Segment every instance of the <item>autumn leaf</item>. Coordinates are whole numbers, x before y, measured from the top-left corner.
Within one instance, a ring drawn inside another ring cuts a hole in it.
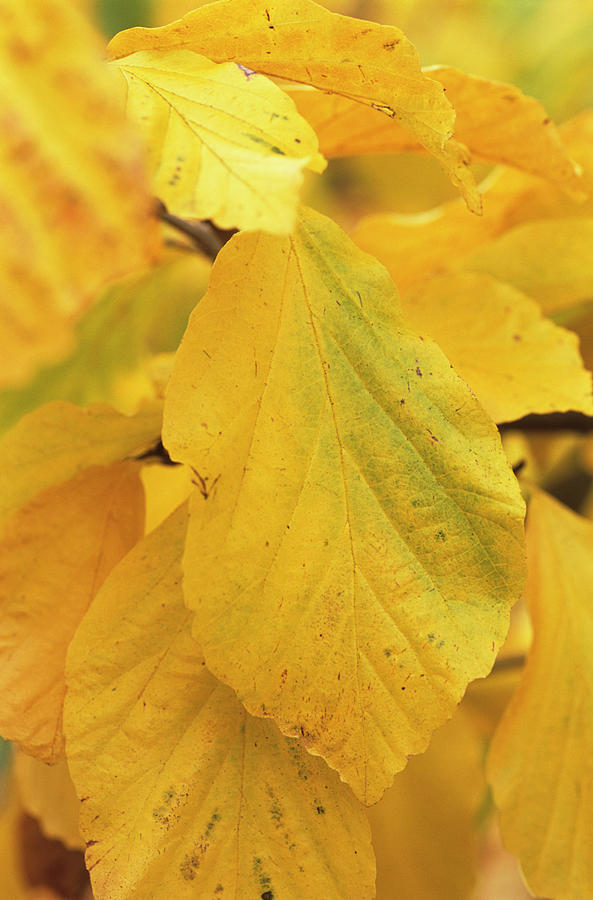
[[[593,236],[593,218],[559,218],[527,222],[518,225],[487,244],[480,246],[465,258],[463,265],[465,269],[489,274],[501,280],[509,282],[539,302],[546,313],[556,311],[590,298],[593,292],[593,258],[591,251]]]
[[[142,486],[135,463],[116,463],[111,466],[89,468],[66,483],[43,491],[11,517],[0,538],[0,583],[2,614],[0,622],[0,732],[4,737],[17,742],[28,753],[48,762],[54,762],[63,755],[62,710],[65,690],[64,669],[66,650],[83,615],[108,572],[141,536],[144,524],[144,507]]]
[[[424,750],[433,729],[451,715],[469,680],[488,672],[508,624],[509,604],[520,590],[522,505],[493,425],[435,345],[409,331],[400,319],[394,285],[377,261],[359,252],[338,227],[320,215],[305,210],[295,238],[238,235],[217,258],[208,292],[195,311],[177,356],[166,399],[163,438],[172,457],[193,466],[196,486],[184,560],[186,603],[197,612],[193,629],[213,673],[233,686],[251,714],[274,717],[286,735],[298,734],[330,763],[367,803],[377,799],[410,754]]]
[[[27,385],[0,393],[0,433],[14,426],[23,415],[51,401],[62,400],[83,406],[96,402],[107,402],[123,412],[136,410],[140,400],[155,395],[146,368],[154,352],[175,350],[185,328],[189,314],[206,288],[211,264],[197,254],[175,252],[165,257],[160,265],[126,277],[109,286],[97,299],[91,310],[76,324],[75,333],[76,346],[66,358],[55,365],[42,368]]]
[[[536,894],[560,900],[585,900],[593,891],[593,859],[588,849],[593,845],[593,825],[589,812],[593,803],[593,767],[591,761],[593,711],[591,704],[593,684],[593,628],[591,610],[591,584],[593,580],[593,524],[538,490],[530,502],[528,520],[528,597],[535,636],[522,681],[494,737],[488,762],[488,775],[500,813],[504,843],[518,856],[529,887]]]
[[[407,320],[413,328],[434,338],[459,373],[467,382],[491,417],[497,422],[512,421],[530,413],[576,410],[593,415],[593,399],[591,391],[591,374],[584,369],[576,335],[543,317],[539,305],[510,285],[487,276],[469,272],[460,272],[433,278],[403,297],[402,305]]]
[[[454,124],[454,112],[440,84],[421,72],[417,51],[400,29],[331,13],[311,0],[224,0],[195,10],[169,25],[154,29],[136,28],[120,33],[110,43],[111,58],[117,59],[141,50],[186,49],[217,62],[233,61],[256,72],[310,85],[372,107],[399,123],[439,160],[474,212],[481,210],[480,197],[468,167],[466,148],[451,140]]]
[[[103,61],[101,42],[82,15],[66,0],[32,0],[26,4],[5,0],[0,3],[0,115],[3,137],[0,159],[1,246],[0,323],[2,368],[1,385],[22,385],[40,364],[50,364],[67,354],[72,344],[72,323],[93,300],[95,292],[111,279],[146,264],[157,250],[155,225],[150,223],[151,201],[146,189],[140,149],[120,106],[117,81]]]
[[[69,763],[82,803],[81,828],[88,842],[87,861],[97,899],[127,900],[211,897],[317,897],[329,900],[369,900],[373,895],[374,866],[368,826],[362,809],[346,786],[318,759],[311,757],[298,741],[283,738],[272,722],[249,717],[230,689],[220,684],[205,668],[202,655],[190,634],[190,615],[183,605],[181,561],[187,518],[185,505],[142,541],[111,574],[83,622],[69,650],[66,713]]]
[[[39,821],[40,826],[46,837],[59,840],[70,849],[84,849],[84,842],[81,837],[78,823],[80,806],[70,777],[66,760],[62,759],[51,766],[21,752],[16,752],[14,760],[13,769],[20,799],[24,810]]]
[[[498,164],[504,164],[548,178],[574,194],[582,195],[583,191],[579,175],[544,107],[533,98],[526,96],[515,86],[470,75],[452,67],[434,66],[422,71],[443,85],[455,110],[455,138],[465,144],[475,158]],[[317,131],[322,152],[329,157],[362,154],[416,152],[424,148],[409,133],[396,122],[388,120],[376,110],[339,95],[304,89],[295,84],[290,92],[299,110]]]
[[[368,810],[377,862],[377,900],[436,900],[469,900],[476,879],[478,856],[476,821],[486,790],[482,761],[483,749],[470,717],[462,705],[451,721],[436,731],[426,752],[413,758],[378,804]]]
[[[0,440],[0,525],[5,524],[9,517],[43,490],[60,484],[72,478],[90,466],[107,465],[117,461],[138,457],[149,450],[159,440],[161,424],[162,404],[156,401],[145,404],[134,416],[125,416],[104,404],[93,404],[84,410],[66,402],[57,401],[46,405],[25,416]]]
[[[298,114],[292,100],[270,80],[234,63],[215,64],[202,56],[182,49],[162,52],[151,50],[132,54],[116,61],[127,82],[127,110],[131,119],[142,131],[150,151],[149,162],[155,192],[176,215],[214,220],[221,227],[287,233],[294,227],[299,192],[305,166],[320,173],[325,166],[314,131]]]

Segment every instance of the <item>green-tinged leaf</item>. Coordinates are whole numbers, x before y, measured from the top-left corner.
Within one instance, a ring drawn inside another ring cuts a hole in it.
[[[463,266],[467,269],[489,274],[501,280],[510,282],[533,298],[539,301],[545,311],[551,312],[589,298],[593,295],[593,218],[576,217],[527,222],[511,229],[495,240],[477,249],[463,261]]]
[[[369,900],[373,895],[374,865],[366,817],[350,791],[320,759],[311,757],[299,742],[282,737],[272,722],[249,717],[232,692],[209,673],[190,633],[190,615],[183,605],[181,561],[188,514],[184,505],[132,551],[108,579],[83,622],[69,650],[66,719],[69,764],[82,804],[81,827],[88,844],[87,859],[97,900],[190,900],[206,897],[248,900],[312,897],[328,900]]]
[[[116,79],[105,64],[101,39],[69,0],[0,0],[0,119],[3,137],[0,152],[0,327],[1,386],[23,385],[40,365],[48,365],[64,357],[72,346],[72,325],[103,286],[112,279],[147,264],[155,252],[157,235],[138,142],[124,116]]]
[[[159,441],[163,405],[155,401],[145,405],[134,416],[124,416],[105,404],[93,404],[85,410],[65,402],[50,403],[27,415],[0,440],[0,523],[4,523],[8,517],[43,490],[69,480],[89,466],[103,465],[141,455]]]
[[[435,339],[461,376],[465,379],[488,413],[497,422],[511,421],[527,414],[574,410],[593,415],[593,399],[591,391],[591,374],[584,369],[577,336],[542,316],[539,305],[512,286],[487,276],[469,272],[463,272],[433,278],[410,292],[402,302],[404,313],[411,326]]]
[[[522,680],[495,735],[488,762],[488,775],[501,816],[501,827],[505,845],[518,856],[528,884],[535,894],[560,900],[587,900],[593,894],[593,819],[590,814],[593,805],[593,610],[591,600],[593,580],[593,522],[578,516],[542,492],[535,493],[529,507],[527,536],[528,556],[527,592],[535,636]]]
[[[117,59],[140,50],[186,49],[218,62],[233,61],[263,74],[276,76],[316,87],[374,107],[398,122],[440,161],[474,212],[481,211],[480,197],[468,167],[467,149],[451,139],[454,123],[454,112],[440,84],[422,73],[416,50],[400,29],[331,13],[311,0],[223,0],[195,10],[169,25],[154,29],[136,28],[118,34],[110,43],[110,56]]]
[[[144,497],[137,464],[116,463],[108,467],[92,467],[64,484],[43,491],[13,515],[0,536],[0,734],[19,743],[25,751],[48,762],[54,762],[63,755],[62,709],[65,691],[64,668],[67,648],[78,625],[96,592],[110,570],[140,537],[144,526]]]
[[[328,761],[367,803],[376,800],[410,755],[425,750],[431,731],[450,716],[470,680],[488,672],[507,628],[509,607],[522,588],[522,503],[493,424],[435,344],[409,331],[400,318],[395,287],[376,260],[358,251],[338,227],[320,215],[305,210],[295,238],[241,235],[230,240],[215,264],[208,292],[194,313],[177,356],[165,404],[164,441],[172,456],[193,466],[196,485],[184,562],[186,602],[195,610],[194,632],[214,673],[234,687],[250,713],[273,717],[287,735],[301,734],[310,748]]]
[[[138,372],[151,353],[176,349],[187,323],[187,318],[206,288],[210,263],[196,254],[182,253],[143,274],[131,276],[111,286],[80,321],[75,330],[76,347],[68,358],[54,366],[42,369],[25,387],[0,392],[0,432],[10,428],[26,413],[52,400],[63,400],[82,405],[100,401],[111,403],[121,409],[123,392],[128,405],[129,375]],[[134,409],[140,396],[153,395],[146,375],[134,395]]]
[[[309,125],[298,113],[292,100],[270,80],[232,62],[217,64],[187,49],[165,51],[151,50],[132,54],[116,61],[127,82],[127,113],[143,133],[150,153],[149,163],[155,192],[174,213],[181,216],[212,219],[221,227],[287,233],[293,230],[304,167],[321,172],[326,164],[319,154],[317,137]]]

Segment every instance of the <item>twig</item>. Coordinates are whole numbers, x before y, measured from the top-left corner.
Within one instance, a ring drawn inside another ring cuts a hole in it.
[[[163,202],[158,197],[155,201],[157,218],[188,237],[199,251],[214,261],[218,253],[227,241],[233,232],[227,232],[217,228],[214,224],[208,221],[191,221],[183,219],[169,212]]]

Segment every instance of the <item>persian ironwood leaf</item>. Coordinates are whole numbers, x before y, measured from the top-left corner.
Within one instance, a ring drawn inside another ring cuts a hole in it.
[[[460,272],[433,278],[403,297],[402,306],[407,320],[413,328],[434,338],[495,422],[511,421],[527,414],[574,410],[593,415],[593,399],[591,391],[591,374],[584,369],[577,336],[542,316],[539,305],[512,286],[488,276],[470,272]]]
[[[523,505],[494,426],[435,344],[412,333],[401,320],[394,283],[377,261],[356,249],[339,227],[321,215],[305,210],[295,237],[238,235],[224,248],[214,267],[208,292],[194,312],[178,353],[165,404],[164,441],[172,457],[193,466],[196,484],[184,561],[186,603],[195,610],[194,632],[214,673],[234,687],[251,714],[273,717],[287,735],[301,734],[311,750],[324,756],[366,803],[376,800],[411,754],[423,751],[433,730],[451,715],[470,680],[488,672],[508,625],[509,606],[521,591]]]
[[[260,73],[310,85],[373,107],[398,122],[438,159],[462,193],[469,207],[478,213],[481,208],[480,197],[468,167],[467,149],[451,139],[455,115],[440,83],[422,73],[416,50],[400,29],[331,13],[311,0],[224,0],[195,10],[169,25],[154,29],[136,28],[118,34],[110,43],[111,57],[117,59],[140,50],[186,49],[218,62],[233,61]]]
[[[187,520],[186,504],[146,537],[110,575],[81,625],[69,650],[66,719],[68,757],[73,778],[82,800],[81,827],[88,844],[87,862],[97,900],[181,900],[216,896],[250,900],[313,897],[329,900],[369,900],[373,896],[374,866],[368,824],[360,804],[321,759],[310,756],[300,742],[283,737],[272,722],[248,716],[231,690],[212,677],[190,632],[190,614],[183,605],[181,563]]]
[[[64,484],[46,489],[22,507],[5,525],[0,537],[0,730],[2,736],[19,743],[26,752],[53,763],[63,755],[62,711],[65,691],[64,668],[67,648],[83,615],[109,571],[141,536],[144,524],[144,497],[136,463],[115,463],[106,467],[91,467]]]
[[[133,416],[125,416],[105,404],[93,404],[85,409],[56,400],[24,416],[16,426],[4,435],[0,443],[0,525],[4,524],[9,517],[41,491],[69,480],[90,466],[103,465],[136,457],[147,451],[160,439],[162,403],[154,401],[146,404]]]
[[[553,124],[541,104],[511,85],[472,76],[452,67],[434,66],[422,71],[443,85],[455,110],[455,137],[466,145],[472,155],[481,160],[509,165],[547,178],[569,191],[583,193],[579,175]],[[289,91],[302,115],[311,123],[318,135],[322,152],[329,157],[363,154],[409,152],[417,152],[423,148],[409,133],[396,122],[388,120],[376,110],[339,95],[307,89],[294,85]]]
[[[590,812],[593,807],[593,619],[591,599],[593,580],[593,522],[582,518],[540,491],[530,501],[527,532],[528,564],[527,594],[535,635],[522,680],[493,739],[488,762],[488,775],[500,813],[502,834],[507,847],[518,856],[528,884],[535,894],[562,900],[585,900],[593,894],[593,821]]]
[[[101,42],[82,15],[66,0],[0,0],[0,121],[3,127],[0,154],[0,329],[1,385],[22,384],[40,364],[48,364],[65,355],[71,346],[73,323],[107,281],[145,264],[155,252],[155,226],[150,219],[152,202],[146,187],[139,145],[120,105],[117,80],[103,61]]]
[[[317,137],[309,125],[298,113],[290,97],[267,78],[234,63],[217,64],[196,53],[181,49],[164,51],[150,50],[135,53],[115,61],[127,81],[127,113],[144,134],[150,155],[149,160],[155,194],[177,215],[214,220],[221,227],[287,233],[293,230],[304,167],[321,172],[326,164],[319,154]]]

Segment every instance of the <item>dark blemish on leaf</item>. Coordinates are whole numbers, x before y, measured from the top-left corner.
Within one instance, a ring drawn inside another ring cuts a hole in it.
[[[317,814],[320,815],[325,815],[325,810],[323,806],[319,805],[316,808]]]
[[[276,146],[271,146],[270,148],[273,153],[284,156],[286,155],[284,151],[278,147]]]
[[[265,890],[261,895],[261,900],[273,900],[274,896],[273,892],[270,890]]]
[[[384,648],[383,653],[384,651],[384,655],[388,658],[392,655],[392,652],[390,648]]]
[[[444,646],[445,642],[444,640],[440,640],[436,646],[437,649],[441,649]]]
[[[287,675],[288,674],[287,669],[284,669],[281,674],[281,682],[283,685],[286,681]]]
[[[90,841],[86,841],[86,847],[87,849],[97,844],[99,842],[95,840],[88,840]]]
[[[214,893],[217,894],[222,894],[224,890],[224,889],[222,884],[218,884],[215,889]]]
[[[405,685],[404,687],[403,685],[401,688],[401,691],[405,691],[406,689]]]
[[[299,144],[301,143],[301,139],[297,138],[295,138],[294,141]]]
[[[546,126],[550,124],[552,120],[551,119],[550,117],[547,117],[542,120],[542,125]]]
[[[417,366],[415,371],[416,371],[417,376],[422,377],[422,372],[419,366]]]
[[[440,542],[445,542],[447,539],[446,533],[443,530],[439,529],[435,532],[434,537],[435,541]]]
[[[431,644],[433,641],[434,643],[435,637],[434,633],[429,633],[427,636],[427,638]]]
[[[268,10],[266,8],[265,13],[266,17],[268,21],[269,23],[270,21],[270,15]]]
[[[411,505],[415,508],[419,507],[421,504],[421,500],[418,498],[416,498],[411,501]]]
[[[394,39],[394,40],[387,42],[383,44],[383,48],[391,52],[400,41],[399,39]]]
[[[513,334],[513,340],[516,342],[521,342],[522,340],[522,339],[521,335],[517,334]]]
[[[271,30],[274,30],[276,26],[270,25],[267,27]]]

